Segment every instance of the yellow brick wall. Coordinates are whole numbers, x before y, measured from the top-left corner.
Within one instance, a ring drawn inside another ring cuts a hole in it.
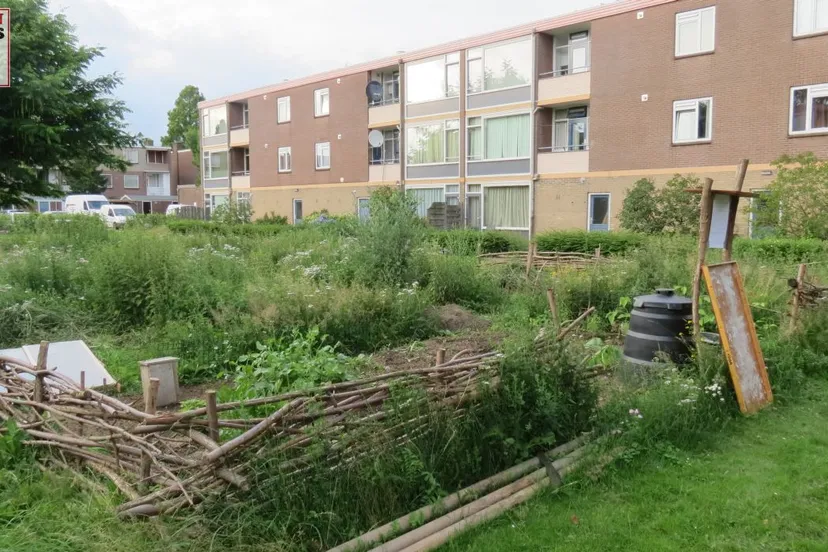
[[[370,197],[371,193],[383,186],[378,184],[356,183],[354,184],[298,187],[260,188],[251,188],[252,196],[253,219],[258,218],[270,213],[287,217],[289,222],[293,223],[293,199],[302,199],[303,216],[307,217],[310,213],[326,210],[332,215],[357,214],[357,199]]]

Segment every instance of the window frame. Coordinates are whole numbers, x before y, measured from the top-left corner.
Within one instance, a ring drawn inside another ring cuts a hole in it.
[[[315,170],[330,170],[331,166],[331,149],[330,142],[316,142],[314,151],[315,155]],[[327,166],[320,166],[319,163],[320,154],[319,151],[321,145],[327,147],[327,154],[328,162]]]
[[[713,115],[714,107],[713,96],[683,100],[676,100],[673,102],[672,117],[672,145],[701,144],[712,142],[713,126]],[[695,127],[698,133],[699,104],[704,101],[708,101],[707,126],[707,137],[687,140],[679,140],[677,137],[677,131],[676,116],[678,111],[688,111],[680,108],[683,104],[688,104],[695,101]]]
[[[292,172],[292,146],[283,146],[277,148],[277,172],[281,174],[288,173]],[[283,169],[282,164],[282,158],[283,154],[287,154],[287,168]]]
[[[330,89],[327,87],[314,89],[314,117],[324,117],[330,115]],[[327,109],[324,113],[322,109],[324,105],[322,101],[323,96],[327,96]]]
[[[249,176],[250,168],[250,148],[246,146],[243,150],[243,164],[245,175]]]
[[[816,12],[819,0],[814,0],[814,4],[813,8],[814,10],[813,17],[814,27],[808,31],[800,32],[798,30],[797,25],[799,14],[801,8],[800,5],[804,0],[794,0],[793,34],[793,38],[803,38],[821,35],[828,33],[828,26],[819,28],[816,27]]]
[[[489,183],[483,182],[473,182],[466,185],[467,195],[479,195],[480,199],[480,212],[481,230],[513,231],[526,232],[530,231],[532,214],[534,207],[534,198],[531,189],[531,182],[493,182]],[[491,227],[487,226],[485,216],[485,192],[486,188],[502,188],[504,187],[524,187],[529,188],[529,204],[528,208],[529,222],[530,226],[524,227]],[[480,192],[468,192],[469,186],[480,185]]]
[[[277,98],[277,124],[283,124],[291,122],[291,107],[290,96],[285,96]],[[286,116],[283,120],[281,117],[281,109],[284,104],[286,112]]]
[[[293,224],[301,223],[304,219],[303,206],[303,199],[299,198],[294,198],[292,201],[292,214]],[[298,204],[302,210],[302,213],[298,221],[296,217],[296,208]]]
[[[243,128],[249,128],[249,104],[245,102],[242,106],[242,120]]]
[[[127,189],[132,190],[140,189],[140,175],[134,174],[124,174],[123,181],[123,187],[126,191]],[[127,186],[127,177],[134,178],[135,186]]]
[[[132,165],[138,165],[140,157],[139,154],[138,149],[134,148],[129,148],[124,150],[124,158],[126,162]]]
[[[106,189],[112,189],[114,186],[114,179],[112,174],[102,173],[101,176],[105,178],[107,180],[107,184],[105,186]]]
[[[229,150],[204,150],[202,153],[202,178],[205,180],[221,180],[230,178],[229,165]],[[223,153],[227,155],[228,170],[228,174],[225,176],[212,177],[212,165],[211,163],[212,155],[217,154],[221,154]],[[205,158],[209,158],[210,162],[205,162]],[[210,177],[207,176],[207,172],[209,169]]]
[[[202,137],[210,138],[211,137],[226,135],[229,129],[227,104],[220,105],[209,107],[203,109],[201,118],[202,124]],[[207,131],[213,128],[210,112],[219,109],[223,109],[224,111],[225,131],[221,133],[207,133]]]
[[[522,111],[518,112],[494,113],[468,116],[466,120],[466,170],[468,173],[468,164],[473,163],[490,162],[511,161],[531,159],[532,155],[532,115],[530,111]],[[515,117],[518,116],[529,116],[529,152],[526,156],[505,158],[496,158],[490,159],[485,157],[486,147],[486,120],[510,117]],[[482,139],[481,146],[482,150],[480,159],[471,159],[469,155],[471,142],[469,130],[473,128],[480,128]],[[470,125],[469,121],[476,118],[480,119],[480,125]]]
[[[370,197],[357,197],[356,206],[356,214],[360,222],[366,222],[370,217],[370,209],[369,211],[370,203]],[[366,207],[366,211],[368,212],[368,216],[364,218],[361,216],[362,212],[362,206],[363,202],[367,203],[368,207]]]
[[[451,164],[455,164],[459,163],[459,157],[453,161],[448,160],[447,152],[448,144],[447,135],[449,130],[458,131],[458,152],[460,149],[459,122],[460,118],[453,118],[436,121],[429,121],[418,124],[406,125],[406,133],[410,129],[414,129],[439,124],[442,126],[443,138],[444,142],[443,147],[443,161],[431,163],[410,163],[408,160],[408,147],[409,141],[407,136],[406,143],[406,149],[404,153],[406,158],[406,166],[431,166]],[[447,123],[452,121],[456,121],[458,126],[457,128],[448,129]],[[402,158],[404,152],[400,151],[400,157]]]
[[[828,127],[817,127],[815,130],[812,126],[813,106],[813,100],[812,89],[816,89],[818,98],[828,97],[828,83],[821,83],[819,84],[797,86],[791,87],[789,103],[788,130],[789,136],[802,136],[828,134]],[[795,92],[806,89],[807,93],[806,101],[805,130],[794,130],[793,125],[793,115]]]
[[[383,165],[400,164],[401,149],[401,140],[400,138],[401,130],[397,127],[382,129],[383,139],[382,145],[376,148],[369,146],[369,165]],[[389,155],[389,142],[393,150],[393,146],[396,142],[396,157],[393,152]],[[380,154],[380,158],[375,161],[374,154],[374,150],[379,150]]]
[[[681,58],[707,54],[715,52],[716,46],[716,30],[717,26],[716,15],[716,5],[702,8],[675,13],[674,40],[674,54],[676,58]],[[698,17],[698,40],[699,48],[697,51],[681,53],[679,50],[679,23],[681,18],[688,19],[691,17]],[[713,29],[712,44],[710,49],[704,49],[703,45],[704,29],[702,23],[702,14],[705,12],[713,12]]]
[[[467,97],[480,94],[526,87],[532,85],[531,69],[528,83],[504,87],[487,89],[485,83],[486,61],[486,51],[505,45],[523,42],[528,42],[529,46],[530,60],[532,57],[532,37],[529,35],[470,48],[466,50],[466,63],[465,88]],[[471,82],[469,77],[471,73],[469,69],[470,63],[475,61],[479,61],[481,65],[481,74],[483,78],[480,91],[471,91],[469,87]],[[479,54],[473,53],[479,51]]]
[[[462,78],[458,80],[457,93],[453,95],[448,95],[449,84],[448,81],[448,67],[452,65],[458,65],[458,77],[462,77],[462,73],[459,66],[460,62],[460,57],[459,52],[452,52],[447,54],[443,54],[424,59],[406,63],[404,67],[405,75],[405,89],[406,105],[414,105],[440,101],[448,99],[460,98],[463,86]],[[442,60],[443,67],[441,72],[443,81],[442,83],[443,93],[442,97],[423,100],[413,101],[409,101],[410,93],[408,88],[410,84],[409,68],[434,62]],[[454,61],[454,56],[457,56],[457,61]]]
[[[611,209],[612,205],[612,194],[609,192],[590,192],[588,195],[586,232],[605,232],[602,230],[592,230],[593,200],[594,197],[608,197],[607,206],[607,228],[606,232],[612,231],[612,219],[611,215],[612,211]]]

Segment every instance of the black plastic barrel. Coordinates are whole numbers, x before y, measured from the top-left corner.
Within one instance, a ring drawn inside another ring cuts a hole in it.
[[[675,363],[682,363],[689,360],[692,343],[688,330],[688,324],[692,317],[692,299],[676,295],[673,289],[657,289],[655,294],[636,297],[633,303],[634,307],[630,317],[630,322],[624,345],[624,359],[635,364],[654,365],[657,357],[666,355]]]

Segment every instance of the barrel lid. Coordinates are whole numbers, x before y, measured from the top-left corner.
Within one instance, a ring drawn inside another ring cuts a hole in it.
[[[633,304],[635,308],[649,308],[673,310],[678,310],[682,311],[692,307],[692,302],[690,298],[676,295],[674,290],[670,288],[658,288],[654,294],[635,297]]]

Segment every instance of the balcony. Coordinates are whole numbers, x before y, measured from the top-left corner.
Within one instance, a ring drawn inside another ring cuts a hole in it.
[[[566,45],[555,48],[554,65],[554,70],[539,74],[538,91],[538,104],[542,106],[584,101],[589,99],[591,82],[590,73],[590,40],[578,40]]]
[[[542,174],[584,173],[589,171],[589,117],[565,117],[568,113],[587,108],[574,108],[569,110],[556,109],[554,114],[556,118],[552,125],[540,125],[539,130],[537,173]],[[547,112],[552,110],[541,110]]]
[[[400,120],[400,105],[399,98],[390,97],[379,102],[374,102],[369,105],[368,115],[369,117],[369,128],[380,128],[399,124]]]
[[[236,171],[232,173],[231,182],[231,187],[234,189],[250,189],[250,176],[249,171]]]
[[[244,124],[231,128],[230,133],[230,147],[243,147],[249,145],[249,129],[248,125]]]
[[[373,164],[369,165],[369,182],[399,182],[401,179],[401,166],[399,161],[395,163]]]
[[[561,151],[539,150],[537,165],[537,172],[542,175],[549,174],[584,173],[589,171],[589,150],[581,150]]]

